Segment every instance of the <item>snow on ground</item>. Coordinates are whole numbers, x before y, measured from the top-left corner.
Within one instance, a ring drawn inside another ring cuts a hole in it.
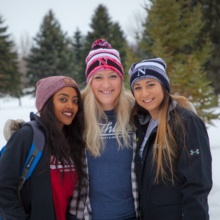
[[[219,204],[220,196],[220,174],[219,170],[220,164],[220,120],[213,121],[215,126],[208,127],[208,132],[210,140],[210,144],[212,153],[213,164],[212,162],[213,171],[212,169],[213,175],[213,187],[211,192],[209,196],[210,220],[220,220],[220,202]],[[3,135],[3,128],[5,123],[7,119],[23,119],[28,122],[29,118],[29,114],[31,111],[36,112],[35,103],[35,99],[30,96],[22,97],[21,102],[22,105],[20,107],[18,100],[13,98],[0,98],[0,148],[5,145],[6,142]],[[220,107],[215,110],[220,112]]]

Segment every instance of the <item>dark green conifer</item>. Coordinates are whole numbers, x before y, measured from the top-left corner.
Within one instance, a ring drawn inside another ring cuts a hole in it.
[[[31,53],[27,60],[28,71],[28,75],[30,80],[30,85],[34,86],[37,81],[42,78],[54,75],[64,75],[73,77],[74,73],[73,62],[73,53],[70,46],[71,46],[70,40],[67,38],[66,34],[62,31],[59,23],[56,19],[54,13],[50,10],[47,15],[43,18],[43,22],[37,35],[34,39],[35,42],[33,47],[31,49]]]
[[[83,88],[85,85],[85,69],[84,67],[85,61],[82,55],[82,47],[84,42],[84,38],[82,35],[80,30],[78,28],[74,34],[73,39],[72,45],[73,47],[74,60],[73,58],[74,68],[74,78],[78,83],[81,88]]]
[[[85,63],[85,59],[91,49],[91,46],[94,41],[100,38],[103,38],[107,40],[111,45],[111,46],[119,51],[122,63],[124,68],[125,68],[126,51],[126,47],[127,43],[122,30],[121,29],[120,25],[116,22],[112,22],[107,9],[104,5],[100,4],[95,10],[93,17],[92,15],[92,20],[90,25],[91,29],[87,34],[85,38],[85,43],[83,44],[82,53],[82,67],[83,68],[85,73],[86,64]]]
[[[220,7],[219,0],[191,0],[196,4],[200,2],[203,15],[202,18],[204,25],[202,29],[200,34],[201,38],[205,35],[207,35],[210,37],[212,46],[212,52],[205,66],[206,71],[210,80],[212,81],[212,85],[214,86],[215,92],[216,94],[220,94],[220,51]],[[200,43],[202,44],[203,42],[201,39]]]
[[[214,94],[214,90],[210,82],[207,77],[204,67],[211,53],[211,44],[209,38],[203,38],[203,44],[198,44],[198,39],[200,32],[203,27],[201,5],[198,4],[192,8],[192,0],[152,0],[152,5],[148,12],[148,17],[146,22],[146,26],[148,35],[143,38],[142,45],[144,45],[144,49],[154,57],[162,57],[166,62],[168,67],[167,72],[171,81],[171,92],[177,94],[186,96],[195,106],[198,112],[198,115],[206,122],[211,123],[211,120],[219,117],[219,115],[214,113],[211,109],[217,105],[217,98]]]
[[[19,73],[18,66],[18,56],[16,51],[15,53],[15,47],[14,43],[10,38],[10,36],[7,32],[8,27],[4,25],[4,21],[1,15],[0,17],[0,94],[1,96],[6,95],[10,95],[14,97],[20,98],[20,97],[22,93],[21,88],[21,84],[20,80],[21,74]]]

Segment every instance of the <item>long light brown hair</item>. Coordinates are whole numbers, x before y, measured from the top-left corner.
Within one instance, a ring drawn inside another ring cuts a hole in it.
[[[168,122],[168,117],[170,105],[174,99],[181,107],[193,110],[187,98],[178,95],[170,95],[168,91],[162,86],[164,97],[159,109],[159,122],[153,149],[153,160],[156,165],[156,169],[155,182],[158,182],[159,179],[166,180],[170,180],[173,184],[175,181],[175,171],[174,173],[175,162],[178,157],[179,151],[179,146],[177,146],[177,142],[175,138],[174,131],[178,129],[182,134],[185,138],[186,131],[184,127],[183,119],[176,113],[175,108],[173,115],[174,118],[172,128]],[[132,119],[135,115],[144,114],[149,114],[147,110],[144,109],[135,102],[135,106],[132,110]],[[183,142],[184,144],[184,139]]]

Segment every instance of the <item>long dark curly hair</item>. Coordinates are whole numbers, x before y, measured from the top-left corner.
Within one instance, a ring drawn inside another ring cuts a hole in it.
[[[57,119],[54,112],[53,101],[53,96],[48,100],[41,111],[40,110],[40,115],[41,119],[47,130],[48,160],[52,154],[56,159],[56,166],[59,161],[62,165],[66,164],[71,165],[73,161],[74,163],[77,174],[79,183],[78,186],[80,191],[80,187],[86,178],[86,175],[84,170],[85,148],[85,142],[83,138],[84,128],[84,116],[83,105],[79,88],[74,87],[78,96],[78,111],[74,119],[70,125],[64,125],[63,129],[60,128],[60,124]]]

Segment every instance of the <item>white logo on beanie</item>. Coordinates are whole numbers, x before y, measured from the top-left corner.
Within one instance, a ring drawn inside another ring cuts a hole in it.
[[[93,44],[91,50],[86,58],[86,64],[87,64],[85,73],[86,77],[86,81],[88,84],[88,81],[92,76],[94,73],[100,70],[105,69],[110,69],[115,72],[122,78],[123,78],[124,71],[121,62],[119,52],[115,49],[113,49],[109,43],[104,39],[97,39]]]
[[[143,69],[138,69],[138,76],[137,74],[138,78],[140,75],[140,71],[142,73],[141,76],[143,74],[144,76],[146,72],[145,71],[146,67],[145,69],[141,70]]]

